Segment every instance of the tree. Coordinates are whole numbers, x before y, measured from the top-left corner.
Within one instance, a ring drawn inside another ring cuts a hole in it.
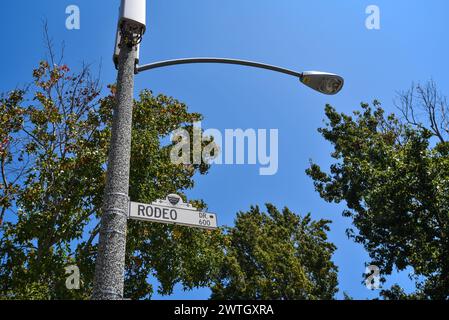
[[[33,73],[34,82],[25,90],[14,90],[1,96],[0,107],[0,299],[52,299],[89,298],[91,294],[104,184],[113,106],[115,102],[115,86],[110,86],[110,95],[100,99],[100,88],[98,80],[92,76],[87,65],[79,73],[72,73],[68,67],[55,59],[51,44],[47,37],[50,56],[48,61],[42,61]],[[208,285],[221,257],[219,244],[220,232],[201,231],[185,228],[129,221],[126,260],[126,297],[135,299],[150,298],[154,290],[149,283],[149,277],[156,277],[162,284],[158,290],[161,294],[171,294],[175,283],[181,283],[185,289]],[[194,186],[193,176],[198,173],[207,174],[209,165],[176,165],[171,163],[169,151],[173,143],[161,143],[173,129],[182,128],[193,131],[193,123],[201,120],[201,114],[188,112],[186,105],[164,95],[155,96],[149,91],[143,90],[134,105],[130,198],[134,201],[150,202],[174,192],[179,193]],[[80,290],[66,290],[65,266],[76,265],[80,268],[82,285]],[[205,208],[203,201],[196,201],[197,206]]]
[[[399,300],[419,300],[423,298],[423,296],[421,293],[415,294],[407,294],[398,284],[394,285],[389,289],[387,290],[382,290],[380,294],[384,299],[385,300],[394,300],[392,301]]]
[[[413,297],[431,299],[449,299],[449,192],[449,179],[448,106],[443,96],[438,92],[434,83],[412,86],[411,90],[400,93],[398,106],[403,116],[399,118],[392,114],[386,115],[379,102],[375,101],[372,106],[362,103],[362,110],[349,115],[339,113],[331,106],[326,106],[327,125],[318,131],[332,144],[334,149],[332,156],[335,160],[327,174],[313,162],[306,173],[313,179],[315,187],[323,199],[329,202],[346,202],[348,209],[343,212],[344,216],[351,217],[357,230],[348,229],[348,235],[364,246],[371,258],[370,264],[377,265],[384,276],[391,274],[394,269],[401,271],[412,267],[417,290]],[[403,297],[398,287],[393,287],[391,291],[383,290],[383,297]]]
[[[313,221],[310,215],[302,217],[285,208],[281,212],[272,205],[267,203],[268,214],[260,211],[259,207],[251,207],[250,211],[238,213],[236,220],[235,227],[228,230],[224,240],[225,250],[225,258],[218,277],[212,289],[212,299],[332,299],[337,290],[337,268],[330,259],[336,247],[327,241],[328,220]]]

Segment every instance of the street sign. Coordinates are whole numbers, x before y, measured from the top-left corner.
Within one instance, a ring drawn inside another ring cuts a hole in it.
[[[158,200],[150,204],[146,204],[134,202],[130,202],[129,215],[129,219],[154,222],[159,223],[179,225],[212,230],[218,228],[216,214],[199,211],[191,205],[187,203],[184,203],[181,197],[172,193],[164,200]]]

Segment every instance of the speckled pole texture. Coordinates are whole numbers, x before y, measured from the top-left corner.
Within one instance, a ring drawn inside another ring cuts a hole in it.
[[[106,187],[105,191],[103,213],[101,220],[101,224],[98,254],[96,262],[95,278],[93,296],[93,300],[123,300],[124,282],[124,274],[127,224],[130,159],[134,77],[136,53],[135,47],[131,47],[127,45],[122,45],[119,58],[117,86],[117,103],[114,109],[111,144],[110,145]]]

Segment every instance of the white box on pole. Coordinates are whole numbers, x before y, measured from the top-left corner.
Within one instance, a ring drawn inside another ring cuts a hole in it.
[[[146,26],[146,0],[122,0],[120,10],[119,26],[125,21],[130,22],[136,27],[141,27],[145,32]]]

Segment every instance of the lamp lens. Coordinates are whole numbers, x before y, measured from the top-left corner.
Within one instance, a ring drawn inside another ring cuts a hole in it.
[[[324,79],[323,80],[320,89],[321,92],[327,94],[334,94],[340,91],[342,87],[343,83],[340,78],[333,77],[329,77]]]

